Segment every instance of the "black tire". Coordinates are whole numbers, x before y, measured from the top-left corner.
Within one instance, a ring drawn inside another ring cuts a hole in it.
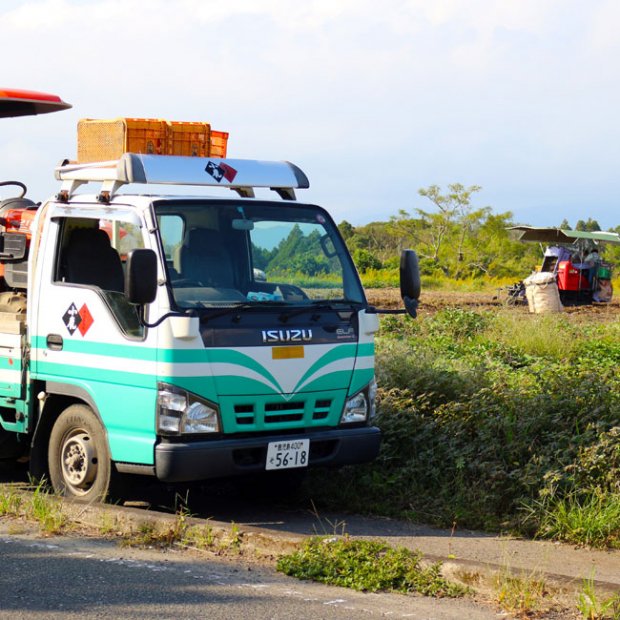
[[[99,502],[105,500],[110,490],[112,466],[105,432],[92,410],[85,405],[77,404],[69,407],[60,414],[52,429],[49,442],[48,461],[51,485],[56,492],[68,498],[83,502]]]

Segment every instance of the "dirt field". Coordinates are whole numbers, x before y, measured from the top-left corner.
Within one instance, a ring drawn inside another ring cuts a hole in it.
[[[507,307],[505,301],[505,294],[496,291],[478,292],[467,292],[423,290],[420,301],[419,311],[421,315],[435,312],[444,308],[452,307],[487,310]],[[617,319],[620,315],[620,295],[609,304],[598,304],[583,306],[566,307],[565,312],[599,320]],[[370,303],[379,308],[393,309],[402,307],[399,288],[389,288],[387,289],[365,289]],[[527,305],[509,307],[516,312],[528,313]]]

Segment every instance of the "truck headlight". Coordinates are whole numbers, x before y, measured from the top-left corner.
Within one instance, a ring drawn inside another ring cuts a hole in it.
[[[362,390],[347,400],[339,424],[361,423],[374,418],[376,414],[376,402],[377,384],[374,376],[372,381]]]
[[[160,434],[172,435],[202,433],[216,433],[220,432],[219,413],[217,406],[191,393],[171,385],[160,384],[158,389],[157,412],[157,429]]]
[[[347,400],[341,417],[340,423],[345,424],[365,422],[367,420],[369,411],[369,405],[365,389]]]

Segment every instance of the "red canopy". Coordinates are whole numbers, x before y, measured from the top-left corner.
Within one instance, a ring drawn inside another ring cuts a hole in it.
[[[72,107],[71,105],[63,101],[56,95],[32,91],[2,88],[0,86],[0,117],[10,117],[32,115],[54,112],[64,110]]]

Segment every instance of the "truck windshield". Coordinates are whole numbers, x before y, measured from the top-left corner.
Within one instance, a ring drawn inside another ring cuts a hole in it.
[[[166,262],[168,280],[176,305],[181,308],[231,307],[236,305],[265,306],[312,305],[318,303],[365,303],[363,292],[350,257],[330,217],[320,207],[259,202],[177,200],[156,202],[155,206]]]

